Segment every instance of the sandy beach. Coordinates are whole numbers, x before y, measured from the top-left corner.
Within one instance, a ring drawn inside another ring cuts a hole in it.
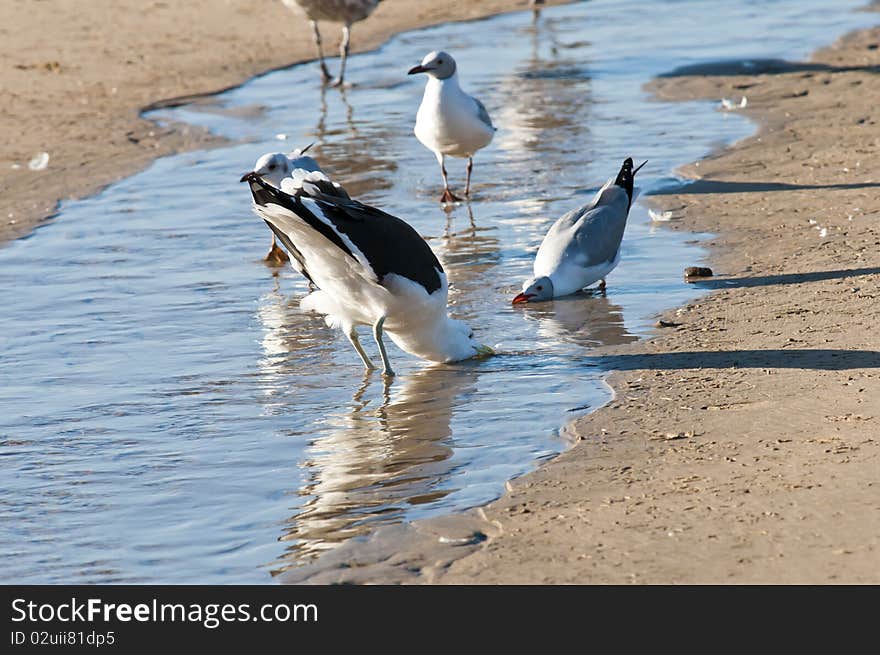
[[[880,311],[880,111],[876,102],[880,56],[880,28],[848,35],[804,63],[762,62],[685,69],[656,80],[650,90],[662,101],[749,97],[745,112],[761,126],[756,135],[680,171],[694,182],[647,202],[675,217],[661,229],[711,233],[709,260],[680,262],[682,266],[710,265],[716,276],[695,283],[706,291],[697,302],[667,311],[653,339],[593,351],[591,355],[615,372],[609,379],[616,399],[575,423],[576,446],[532,473],[510,482],[503,498],[466,516],[444,517],[419,527],[386,529],[373,567],[325,572],[310,581],[470,583],[880,583],[880,355],[876,325]],[[211,144],[210,135],[179,126],[161,129],[138,116],[144,106],[170,98],[206,93],[234,85],[266,70],[313,58],[309,27],[276,1],[161,3],[77,3],[29,0],[14,10],[30,19],[12,21],[13,6],[0,7],[0,52],[10,64],[0,74],[3,118],[0,186],[4,199],[0,241],[22,237],[53,212],[60,200],[88,195],[170,153]],[[408,0],[388,0],[354,32],[353,51],[375,48],[391,35],[415,27],[525,8],[525,0],[441,0],[410,10]],[[43,150],[51,155],[46,170],[28,171],[28,160]],[[440,534],[461,533],[466,546],[436,546]],[[338,37],[336,28],[326,34],[332,45]]]

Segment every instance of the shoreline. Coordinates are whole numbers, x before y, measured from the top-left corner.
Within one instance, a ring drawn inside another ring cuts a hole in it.
[[[695,283],[708,292],[689,304],[663,312],[659,318],[674,324],[632,344],[596,349],[594,358],[614,370],[605,378],[615,395],[606,405],[569,424],[579,443],[531,472],[509,482],[502,498],[470,511],[378,530],[368,538],[330,552],[320,563],[286,571],[282,583],[422,583],[459,584],[880,583],[880,406],[880,349],[872,336],[880,311],[880,198],[880,176],[874,163],[880,153],[880,114],[865,96],[880,69],[880,27],[854,32],[815,52],[809,60],[736,72],[727,64],[705,67],[700,75],[673,73],[655,79],[647,88],[661,101],[749,96],[748,114],[758,125],[750,136],[680,169],[692,183],[648,197],[653,208],[674,211],[679,218],[663,228],[711,235],[703,244],[716,277]]]
[[[223,143],[218,137],[190,126],[160,126],[142,116],[145,111],[181,99],[213,95],[271,71],[316,60],[309,23],[276,0],[249,0],[220,4],[207,0],[146,6],[133,0],[124,0],[91,11],[57,0],[29,2],[26,11],[17,6],[0,7],[0,25],[15,25],[15,31],[3,29],[0,56],[10,63],[0,73],[0,92],[5,120],[0,123],[0,192],[4,199],[0,224],[0,245],[25,236],[56,215],[63,200],[85,198],[143,169],[160,157]],[[352,27],[352,55],[376,49],[398,33],[448,22],[478,20],[501,14],[529,9],[528,0],[484,0],[478,4],[461,0],[440,0],[413,8],[407,0],[385,0],[372,16]],[[340,31],[338,25],[321,23],[325,52],[335,55]],[[28,161],[42,151],[50,154],[47,168],[36,171],[29,170]],[[569,0],[548,0],[545,7],[563,4]],[[335,56],[327,61],[331,68],[339,64]],[[315,84],[320,84],[316,67]]]

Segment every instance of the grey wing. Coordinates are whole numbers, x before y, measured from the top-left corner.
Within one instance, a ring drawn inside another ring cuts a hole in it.
[[[486,125],[490,128],[494,130],[495,129],[488,112],[486,108],[480,100],[473,98],[474,101],[477,108],[478,118]]]
[[[575,236],[566,252],[566,258],[573,256],[578,258],[586,265],[590,266],[613,261],[617,256],[625,230],[627,217],[626,207],[619,207],[615,204],[594,208],[585,213],[575,228]]]

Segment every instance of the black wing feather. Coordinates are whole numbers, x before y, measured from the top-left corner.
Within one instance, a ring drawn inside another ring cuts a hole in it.
[[[323,181],[305,183],[301,194],[293,196],[273,187],[254,175],[248,179],[255,202],[259,205],[276,204],[294,213],[350,257],[356,258],[337,232],[346,235],[358,250],[363,253],[381,284],[387,274],[397,274],[422,285],[429,294],[441,287],[442,266],[429,246],[413,227],[401,219],[368,205],[349,199],[347,193]],[[310,211],[302,201],[302,197],[310,198],[317,203],[324,217],[330,220],[336,231]],[[281,241],[289,251],[291,246],[296,249],[288,236]],[[305,269],[305,262],[291,252]],[[273,231],[280,235],[281,231],[273,227]]]
[[[366,257],[380,281],[389,273],[400,275],[422,285],[429,294],[440,288],[442,266],[428,244],[408,223],[376,208],[354,201],[343,204],[317,200],[322,212],[340,232],[345,234]]]
[[[315,285],[314,281],[309,274],[306,265],[305,259],[301,253],[285,233],[269,221],[265,221],[281,243],[298,264],[298,271],[307,278],[312,285]]]

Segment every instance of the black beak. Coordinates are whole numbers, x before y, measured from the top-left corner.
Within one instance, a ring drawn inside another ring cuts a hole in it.
[[[427,72],[429,69],[426,68],[421,65],[417,65],[409,70],[407,74],[412,75]]]
[[[632,175],[635,176],[635,175],[642,167],[648,163],[648,161],[646,160],[636,168],[633,171]]]
[[[251,171],[246,173],[245,173],[241,176],[240,180],[240,184],[241,183],[248,181],[253,178],[256,174],[255,172]]]

